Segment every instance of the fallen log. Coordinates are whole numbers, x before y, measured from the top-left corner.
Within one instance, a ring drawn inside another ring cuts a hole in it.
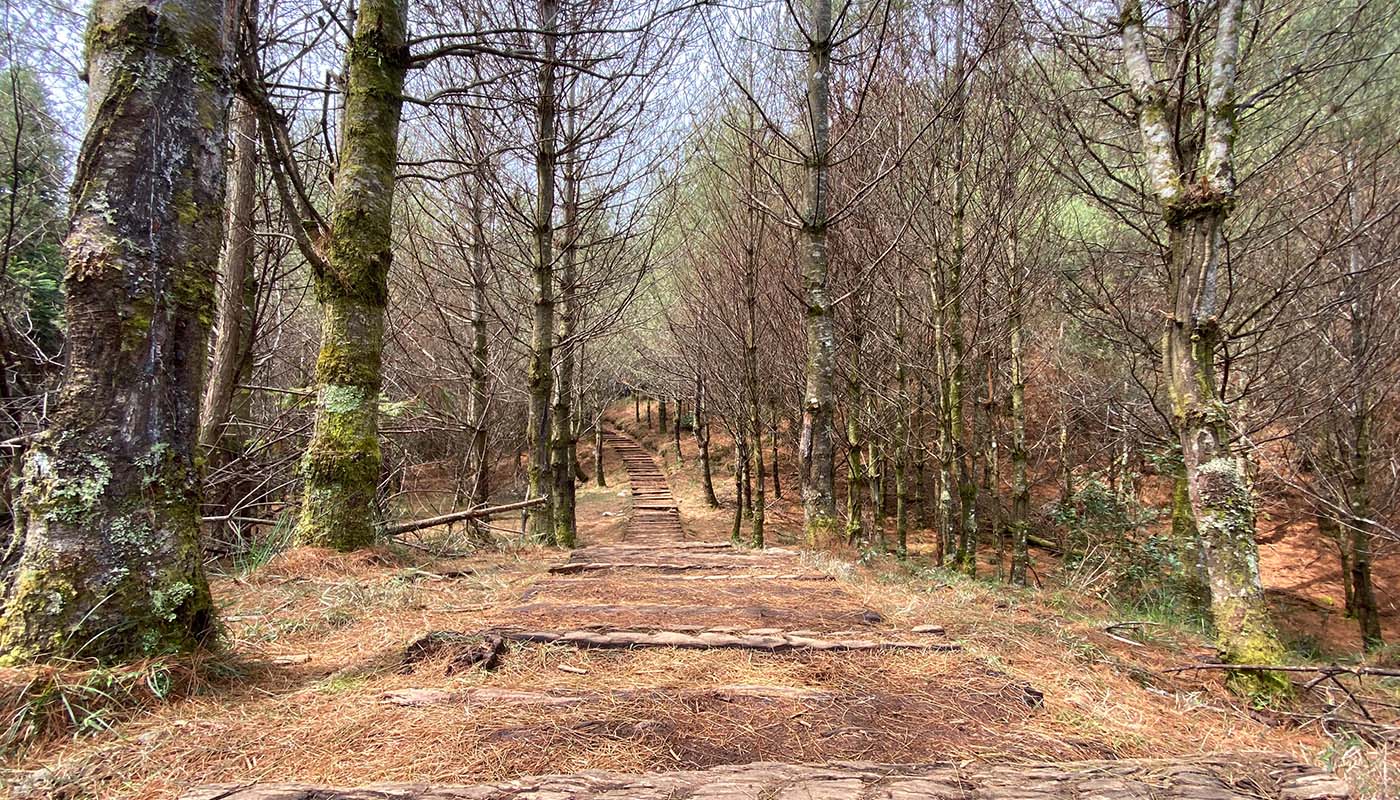
[[[647,579],[660,579],[680,581],[772,581],[776,580],[793,581],[836,581],[833,576],[822,573],[781,573],[692,575],[659,573]],[[596,583],[598,578],[561,578],[547,582],[540,582],[537,586],[564,584],[572,582],[589,583]]]
[[[582,629],[565,631],[497,629],[491,632],[511,641],[548,644],[565,644],[583,648],[671,647],[685,649],[743,649],[773,652],[797,650],[845,651],[895,649],[946,651],[962,650],[959,644],[922,641],[887,641],[867,639],[825,639],[779,632],[769,633],[729,633],[713,631],[689,632],[669,631],[603,630]]]
[[[601,703],[611,703],[653,698],[659,699],[672,698],[687,700],[711,698],[728,701],[752,699],[770,700],[829,701],[837,698],[834,693],[822,690],[794,687],[751,685],[705,687],[662,687],[593,691],[552,690],[548,691],[506,689],[489,687],[470,688],[456,691],[437,688],[417,688],[390,690],[380,695],[379,702],[383,704],[413,707],[458,704],[470,706],[535,705],[551,707],[564,707]]]
[[[548,495],[538,497],[493,507],[483,507],[461,510],[438,516],[386,526],[385,533],[390,536],[396,536],[423,529],[471,519],[487,518],[499,514],[540,505],[548,500]]]
[[[508,800],[525,797],[571,798],[575,800],[643,800],[702,796],[708,800],[749,800],[772,797],[830,800],[858,797],[902,798],[932,800],[991,800],[1109,798],[1175,800],[1347,800],[1352,794],[1346,781],[1282,754],[1248,753],[1159,759],[1132,759],[1051,763],[958,763],[907,765],[844,761],[820,766],[763,762],[721,766],[703,770],[660,772],[642,775],[600,771],[524,777],[506,781],[460,786],[413,784],[383,784],[362,788],[330,788],[299,784],[225,784],[197,788],[185,794],[181,800],[314,800]]]

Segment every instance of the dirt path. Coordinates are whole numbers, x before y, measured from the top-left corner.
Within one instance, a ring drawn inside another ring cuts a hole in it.
[[[332,791],[303,785],[210,786],[187,795],[188,800],[294,800],[547,797],[636,799],[685,797],[740,798],[1041,798],[1195,798],[1199,800],[1317,800],[1345,797],[1345,786],[1283,756],[1259,755],[1034,765],[1010,763],[1028,747],[1027,730],[1045,710],[1041,692],[964,653],[936,621],[897,627],[798,551],[775,548],[755,550],[688,538],[666,477],[652,456],[629,437],[612,433],[607,442],[627,467],[633,501],[625,533],[617,543],[586,543],[520,593],[514,603],[486,612],[487,631],[504,643],[503,664],[535,663],[534,670],[512,684],[404,687],[384,694],[379,702],[418,710],[462,710],[474,728],[496,719],[510,719],[482,742],[504,754],[585,742],[595,751],[611,742],[654,754],[649,764],[698,765],[698,769],[639,774],[591,771],[455,787],[410,785]],[[1066,759],[1084,758],[1082,743],[1046,739],[1029,743],[1034,752]],[[980,766],[947,765],[948,751],[967,752],[969,744],[986,759]]]

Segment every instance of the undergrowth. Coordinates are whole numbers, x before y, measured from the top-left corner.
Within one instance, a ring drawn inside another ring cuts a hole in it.
[[[0,712],[5,724],[0,739],[0,754],[9,759],[33,746],[62,737],[91,735],[105,731],[140,711],[199,692],[210,678],[234,673],[231,665],[209,658],[207,654],[160,657],[118,666],[106,666],[85,662],[63,662],[0,670]]]

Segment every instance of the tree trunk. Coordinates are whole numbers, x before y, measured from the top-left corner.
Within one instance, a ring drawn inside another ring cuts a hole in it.
[[[1218,270],[1217,251],[1222,212],[1205,210],[1171,227],[1174,272],[1177,282],[1176,306],[1168,327],[1165,352],[1176,421],[1181,442],[1190,505],[1210,583],[1212,617],[1225,657],[1233,663],[1274,664],[1284,655],[1268,614],[1258,568],[1254,499],[1244,456],[1230,451],[1230,416],[1219,396],[1213,368],[1219,333],[1214,310],[1203,305],[1211,299],[1202,295]],[[1255,686],[1246,689],[1284,690],[1281,676],[1273,687]],[[1258,684],[1260,680],[1242,676],[1245,683]],[[1256,674],[1267,681],[1269,674]]]
[[[471,289],[469,315],[472,338],[468,418],[471,426],[471,439],[469,447],[469,461],[472,472],[468,503],[473,506],[485,506],[490,494],[489,476],[490,460],[488,452],[489,436],[489,346],[487,312],[486,226],[483,207],[486,189],[484,170],[479,169],[473,184],[473,193],[471,211],[472,239],[470,253]]]
[[[594,425],[594,460],[595,482],[598,487],[607,487],[605,475],[602,418],[602,410],[599,409],[598,418]]]
[[[1354,388],[1350,418],[1351,437],[1346,475],[1348,501],[1346,525],[1350,542],[1350,558],[1351,608],[1358,622],[1364,650],[1370,652],[1384,646],[1371,568],[1372,513],[1370,480],[1372,411],[1370,386],[1375,355],[1371,352],[1369,311],[1374,300],[1374,280],[1363,270],[1355,245],[1351,249],[1348,274],[1345,284],[1349,308],[1349,357]],[[1353,226],[1359,226],[1353,197],[1349,197]]]
[[[1210,616],[1210,584],[1203,559],[1200,540],[1196,528],[1190,500],[1189,484],[1183,464],[1178,467],[1174,479],[1172,517],[1172,537],[1182,569],[1182,590],[1186,598],[1190,612],[1209,622]]]
[[[734,460],[735,504],[731,535],[731,541],[736,545],[742,544],[742,523],[744,512],[744,488],[745,480],[744,475],[747,458],[744,450],[742,432],[742,426],[736,426],[734,430]]]
[[[17,534],[23,537],[22,552],[0,617],[0,653],[10,666],[40,657],[92,657],[113,661],[193,648],[211,632],[214,616],[199,539],[198,416],[222,226],[226,71],[221,3],[214,0],[164,0],[158,3],[99,0],[92,7],[87,37],[88,126],[76,167],[66,273],[67,362],[47,430],[36,439],[25,460],[15,502]]]
[[[807,85],[808,132],[812,136],[805,171],[807,205],[803,222],[803,233],[807,250],[803,273],[807,357],[800,451],[803,479],[804,531],[809,544],[821,546],[833,544],[839,536],[834,494],[834,387],[835,334],[828,288],[828,240],[829,96],[832,14],[831,0],[812,0],[810,17],[805,32],[808,56]]]
[[[984,360],[986,379],[986,396],[980,404],[982,410],[983,431],[981,451],[982,455],[982,467],[979,488],[981,527],[979,535],[983,532],[997,544],[997,578],[1004,579],[1005,531],[1003,524],[999,480],[1001,468],[998,435],[998,405],[996,401],[996,372],[993,365],[994,353],[989,353]]]
[[[1026,421],[1025,400],[1023,286],[1024,276],[1017,258],[1016,241],[1013,235],[1010,245],[1009,338],[1010,400],[1012,489],[1011,508],[1009,523],[1011,559],[1009,579],[1012,584],[1023,586],[1028,584],[1029,557],[1027,543],[1029,528],[1030,495],[1028,475],[1028,458],[1025,425]]]
[[[659,431],[663,435],[667,433],[668,429],[668,406],[666,396],[662,395],[658,400],[658,409]]]
[[[782,488],[779,463],[779,418],[776,406],[770,403],[769,414],[771,422],[770,434],[771,450],[771,466],[774,498],[782,499]]]
[[[860,423],[860,410],[863,406],[860,378],[861,360],[863,349],[863,329],[859,321],[862,316],[860,294],[852,294],[852,317],[857,321],[850,340],[851,363],[847,378],[845,425],[847,452],[846,520],[845,535],[847,543],[860,547],[866,540],[867,534],[862,496],[866,485],[868,468],[864,462],[864,445]]]
[[[930,491],[929,461],[930,449],[926,443],[930,440],[926,419],[925,402],[926,387],[924,379],[920,378],[916,381],[917,391],[914,402],[915,426],[915,436],[914,441],[918,442],[913,496],[918,513],[918,523],[921,528],[936,529],[933,500],[937,496]]]
[[[705,403],[705,382],[702,374],[697,373],[695,379],[695,393],[694,414],[695,418],[694,433],[699,453],[703,490],[707,505],[712,508],[719,508],[720,504],[715,494],[712,476],[712,468],[709,445],[709,435],[710,431]]]
[[[578,316],[577,299],[577,260],[579,231],[578,216],[578,200],[579,184],[576,159],[570,154],[566,159],[564,170],[564,243],[562,258],[561,290],[563,309],[557,345],[558,355],[558,379],[553,391],[554,397],[551,419],[551,463],[553,522],[553,542],[560,547],[571,548],[575,545],[577,529],[575,509],[577,470],[573,399],[574,390],[573,379],[577,349],[575,334]],[[566,116],[565,140],[571,154],[575,143],[574,111],[571,105]]]
[[[381,461],[377,424],[385,309],[392,252],[391,227],[402,88],[406,69],[407,0],[369,0],[361,3],[355,25],[355,44],[347,50],[344,140],[335,182],[325,268],[313,275],[322,314],[321,346],[316,368],[317,403],[313,431],[304,462],[304,498],[297,533],[300,542],[346,550],[367,546],[375,541],[379,520],[376,493]]]
[[[901,559],[907,558],[909,492],[906,479],[909,457],[910,420],[905,347],[905,326],[903,308],[904,296],[901,290],[895,310],[896,370],[896,394],[895,398],[897,419],[896,436],[896,447],[894,459],[896,555]]]
[[[951,224],[952,246],[945,297],[947,308],[946,334],[948,338],[947,406],[950,442],[957,496],[957,521],[955,568],[975,577],[977,533],[976,526],[977,487],[974,461],[976,449],[971,444],[976,436],[964,413],[966,350],[962,302],[962,285],[966,253],[966,189],[963,165],[965,149],[963,122],[966,102],[964,81],[965,69],[966,8],[964,0],[958,0],[954,41],[954,61],[957,78],[955,105],[953,176],[954,193]]]
[[[743,454],[743,461],[741,469],[743,477],[742,484],[744,514],[746,518],[753,519],[753,500],[752,463],[749,448],[748,438],[745,432],[746,426],[741,418],[739,425],[740,448]]]
[[[532,339],[527,378],[529,393],[527,442],[530,451],[528,497],[547,495],[552,489],[550,408],[553,392],[552,370],[555,316],[554,287],[553,219],[555,206],[556,124],[555,70],[559,0],[539,0],[543,51],[537,77],[539,92],[536,108],[537,137],[535,159],[537,189],[535,214],[533,275],[535,294]],[[536,541],[553,543],[555,532],[552,501],[530,508],[527,534]]]
[[[232,401],[247,360],[244,356],[250,347],[252,314],[249,301],[249,269],[253,258],[255,242],[253,224],[256,183],[257,118],[255,112],[239,97],[232,102],[230,134],[233,148],[227,195],[225,241],[221,272],[221,286],[217,294],[217,320],[210,374],[206,384],[200,420],[200,446],[208,451],[217,445],[224,427],[229,420]]]
[[[1211,608],[1217,642],[1225,659],[1233,663],[1270,664],[1281,662],[1285,652],[1270,619],[1260,578],[1255,533],[1255,505],[1245,454],[1231,451],[1231,420],[1213,373],[1219,338],[1219,250],[1222,225],[1236,198],[1232,148],[1238,133],[1235,97],[1242,0],[1222,0],[1217,9],[1217,24],[1205,107],[1204,144],[1205,162],[1198,175],[1193,164],[1182,164],[1165,94],[1153,74],[1140,0],[1123,0],[1120,12],[1123,57],[1137,111],[1149,188],[1162,210],[1171,248],[1171,309],[1164,338],[1164,364],[1186,475],[1191,508],[1211,589]],[[1231,687],[1256,698],[1290,692],[1290,684],[1280,672],[1236,672],[1228,677]],[[1188,185],[1182,177],[1189,166],[1194,178]]]
[[[672,428],[673,438],[673,443],[676,454],[677,464],[684,465],[684,455],[682,451],[681,440],[683,413],[683,403],[678,393],[674,403],[675,407],[674,423]]]

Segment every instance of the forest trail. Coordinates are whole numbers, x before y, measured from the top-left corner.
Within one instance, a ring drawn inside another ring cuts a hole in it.
[[[572,675],[611,671],[603,686],[563,686],[539,673],[535,685],[403,688],[385,693],[380,701],[408,708],[457,708],[470,728],[490,713],[515,713],[535,723],[515,725],[490,737],[492,746],[550,748],[563,736],[602,748],[645,743],[659,748],[645,769],[632,772],[592,769],[463,785],[400,783],[341,789],[275,782],[205,786],[186,793],[185,800],[416,800],[538,798],[883,798],[1087,800],[1091,798],[1192,798],[1198,800],[1321,800],[1348,796],[1346,784],[1281,754],[1183,756],[1179,759],[1071,760],[1033,764],[1016,730],[1044,712],[1042,692],[962,653],[938,623],[897,627],[798,551],[778,548],[753,550],[688,538],[665,474],[651,455],[625,434],[611,434],[607,442],[626,467],[631,484],[632,513],[619,542],[585,543],[506,606],[488,612],[489,631],[505,643],[504,661],[537,658],[519,649],[544,644],[556,669]],[[667,677],[664,663],[645,657],[644,652],[722,651],[740,656],[716,662],[707,682],[704,666]],[[969,743],[994,759],[954,763],[948,756]],[[1074,744],[1034,740],[1031,752],[1057,752],[1074,759]],[[570,650],[616,652],[617,660],[574,660]]]

